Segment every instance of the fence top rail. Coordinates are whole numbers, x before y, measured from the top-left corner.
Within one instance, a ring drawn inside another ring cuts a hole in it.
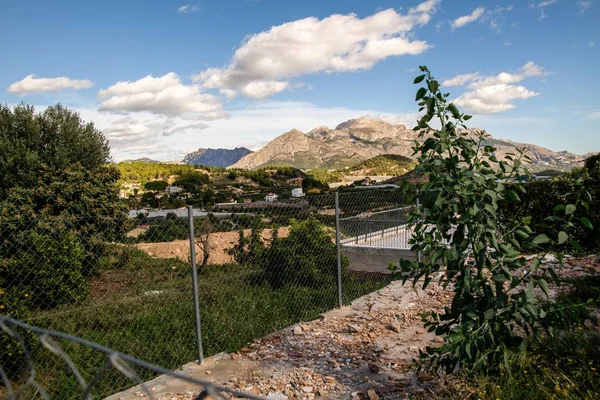
[[[400,207],[398,208],[373,212],[366,214],[361,214],[354,216],[342,218],[340,218],[340,221],[350,220],[351,219],[365,219],[373,215],[383,214],[392,212],[396,211],[407,210],[411,209],[414,206],[403,206],[405,207]]]

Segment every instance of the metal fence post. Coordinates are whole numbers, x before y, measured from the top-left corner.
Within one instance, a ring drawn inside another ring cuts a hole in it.
[[[194,220],[193,217],[193,205],[187,206],[188,212],[189,239],[190,247],[190,261],[192,269],[192,274],[193,294],[195,314],[196,337],[198,356],[198,363],[202,365],[203,359],[203,350],[201,332],[201,326],[199,304],[198,281],[196,264],[195,245]]]
[[[416,205],[417,215],[419,215],[419,220],[420,218],[420,205],[419,194],[419,190],[417,187],[416,192]],[[421,254],[420,249],[417,253],[417,262],[420,263],[421,261]]]
[[[340,219],[339,196],[339,192],[336,191],[335,196],[335,209],[336,231],[336,236],[337,258],[337,278],[338,300],[338,305],[341,309],[343,305],[342,290],[342,274],[341,251],[340,228]]]

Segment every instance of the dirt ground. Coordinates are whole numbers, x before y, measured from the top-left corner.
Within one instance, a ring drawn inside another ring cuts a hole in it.
[[[177,240],[169,242],[145,243],[136,244],[135,247],[142,250],[152,257],[163,258],[178,258],[184,261],[189,259],[189,240]],[[239,232],[218,232],[210,234],[210,254],[208,264],[225,264],[233,262],[233,258],[227,253],[227,249],[231,248],[238,242]],[[272,235],[272,229],[265,229],[263,232],[263,240],[269,240]],[[289,227],[279,228],[279,236],[284,237],[288,235],[289,231]],[[196,255],[197,261],[202,261],[202,254],[198,246],[196,248]],[[249,230],[244,230],[245,235],[247,236],[252,232]]]

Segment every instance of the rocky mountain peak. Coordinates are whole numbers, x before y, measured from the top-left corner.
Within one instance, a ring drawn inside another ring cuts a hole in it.
[[[260,150],[244,157],[231,167],[250,169],[270,165],[291,165],[302,169],[321,168],[341,168],[380,155],[387,154],[413,157],[412,146],[415,140],[419,140],[418,133],[404,125],[395,125],[381,119],[366,117],[361,117],[341,123],[334,129],[322,126],[313,129],[306,134],[294,129],[277,137]],[[521,144],[490,137],[489,142],[498,148],[497,152],[499,159],[518,146],[530,146],[533,163],[533,167],[538,169],[553,168],[569,168],[582,163],[583,157],[569,153],[557,153],[539,146]]]

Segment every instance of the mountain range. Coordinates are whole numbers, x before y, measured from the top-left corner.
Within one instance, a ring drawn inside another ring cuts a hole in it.
[[[414,141],[418,139],[418,133],[404,125],[395,125],[380,119],[362,117],[341,123],[333,129],[323,126],[311,130],[307,133],[294,129],[275,138],[260,150],[246,155],[228,166],[233,168],[250,169],[275,165],[280,166],[289,165],[302,169],[311,169],[318,168],[335,169],[344,168],[378,155],[389,154],[412,157],[412,146]],[[554,169],[569,169],[582,163],[585,157],[564,151],[556,152],[536,145],[519,143],[504,139],[489,138],[487,142],[497,147],[496,155],[500,158],[520,147],[527,146],[530,150],[529,154],[532,159],[531,170]]]
[[[198,164],[215,167],[226,167],[236,163],[245,156],[252,153],[252,151],[244,147],[238,147],[234,149],[227,149],[219,148],[215,149],[207,148],[201,148],[196,151],[187,154],[183,159],[183,163],[190,164]]]

